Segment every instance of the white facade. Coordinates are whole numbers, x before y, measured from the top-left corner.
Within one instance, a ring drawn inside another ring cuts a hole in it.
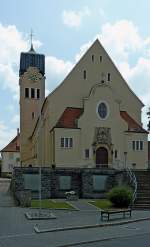
[[[2,168],[1,170],[2,174],[7,173],[12,173],[14,167],[16,167],[20,166],[20,152],[2,152]]]

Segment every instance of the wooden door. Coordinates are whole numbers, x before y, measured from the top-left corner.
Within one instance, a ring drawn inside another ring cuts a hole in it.
[[[108,163],[108,152],[106,148],[102,147],[101,147],[97,149],[96,152],[96,164],[98,164],[107,165]]]

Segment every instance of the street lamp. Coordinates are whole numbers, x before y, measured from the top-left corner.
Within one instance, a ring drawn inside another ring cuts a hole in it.
[[[124,152],[124,162],[125,168],[126,170],[126,166],[127,164],[126,165],[127,161],[127,152]]]

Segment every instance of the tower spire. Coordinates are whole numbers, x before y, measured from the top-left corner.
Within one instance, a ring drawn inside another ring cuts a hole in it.
[[[33,38],[34,34],[32,29],[31,28],[30,39],[30,45],[31,45],[29,53],[30,52],[35,52],[35,51],[33,47]]]

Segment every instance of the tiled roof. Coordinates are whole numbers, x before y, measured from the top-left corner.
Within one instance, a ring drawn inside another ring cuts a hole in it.
[[[0,152],[20,152],[20,135],[17,135],[7,146],[3,148]]]
[[[144,133],[148,133],[145,129],[141,128],[143,127],[137,123],[126,111],[120,111],[120,114],[123,119],[127,122],[128,126],[128,131],[133,132]]]
[[[84,109],[80,108],[67,107],[61,116],[57,123],[55,127],[70,128],[77,128],[77,125],[76,120],[80,117],[83,112],[83,110]]]

